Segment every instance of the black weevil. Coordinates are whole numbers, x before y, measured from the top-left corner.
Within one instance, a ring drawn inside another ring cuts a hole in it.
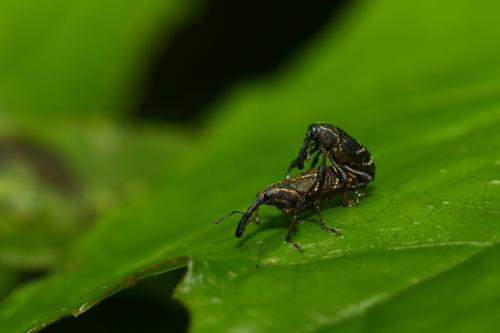
[[[327,225],[320,212],[319,205],[327,201],[337,194],[344,193],[343,202],[343,206],[352,206],[357,204],[359,200],[364,194],[357,191],[367,184],[359,181],[359,174],[348,171],[345,173],[346,179],[344,184],[332,166],[325,167],[325,177],[323,182],[317,183],[318,172],[318,168],[313,168],[297,176],[269,185],[261,192],[259,192],[256,199],[245,212],[235,211],[216,221],[215,223],[219,223],[224,219],[236,213],[244,214],[236,229],[235,236],[239,238],[243,233],[247,224],[250,222],[250,218],[254,215],[255,222],[259,224],[258,211],[259,206],[263,204],[275,206],[286,214],[291,216],[292,220],[288,228],[288,232],[285,240],[291,244],[296,250],[302,251],[301,247],[291,239],[294,228],[298,221],[297,218],[298,213],[309,209],[313,209],[319,217],[321,227],[333,234],[341,233],[336,229]],[[348,198],[346,189],[353,191],[355,195],[353,199]]]
[[[343,185],[347,183],[347,172],[357,175],[358,183],[365,183],[365,185],[374,179],[375,175],[375,165],[372,157],[368,150],[358,141],[353,138],[340,128],[326,123],[314,123],[309,126],[301,148],[297,158],[292,161],[287,172],[286,178],[290,178],[290,172],[295,166],[299,169],[303,169],[305,161],[310,159],[312,154],[317,153],[311,164],[311,168],[317,164],[320,156],[322,158],[319,166],[317,182],[323,181],[325,172],[327,157],[331,162],[333,167],[338,174]]]

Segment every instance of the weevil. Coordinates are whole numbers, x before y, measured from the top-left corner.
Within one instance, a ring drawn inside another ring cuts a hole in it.
[[[297,251],[302,251],[301,247],[291,239],[295,226],[298,221],[297,215],[301,212],[311,209],[318,215],[321,227],[325,230],[333,234],[340,234],[340,231],[327,225],[322,216],[319,208],[320,204],[324,203],[337,194],[344,193],[343,202],[343,206],[352,206],[357,204],[359,200],[364,194],[357,190],[365,186],[365,182],[359,182],[358,175],[349,171],[346,172],[346,181],[344,185],[333,167],[329,166],[325,168],[325,180],[321,183],[316,183],[318,168],[313,168],[295,177],[271,184],[262,191],[258,193],[256,199],[245,212],[235,211],[214,222],[219,223],[224,219],[238,212],[243,215],[236,228],[235,235],[238,238],[242,236],[246,226],[250,221],[253,215],[257,224],[259,223],[258,210],[262,204],[275,206],[291,217],[291,221],[288,227],[288,232],[285,240],[293,246]],[[346,192],[345,187],[355,193],[354,198],[348,198],[345,194]]]
[[[329,159],[333,167],[338,174],[343,185],[347,185],[348,181],[347,172],[356,175],[359,183],[367,184],[375,178],[375,165],[372,157],[368,150],[358,141],[353,138],[340,128],[326,123],[314,123],[309,126],[301,148],[297,158],[292,161],[287,171],[286,179],[290,178],[290,173],[293,168],[303,169],[305,161],[310,159],[311,155],[316,154],[311,164],[311,168],[315,167],[321,156],[321,160],[317,174],[317,183],[324,182],[327,158]]]

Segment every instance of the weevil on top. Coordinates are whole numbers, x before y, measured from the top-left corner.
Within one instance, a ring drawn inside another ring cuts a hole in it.
[[[247,224],[253,220],[259,225],[258,209],[262,204],[275,206],[291,217],[287,235],[285,239],[295,250],[302,251],[302,247],[291,239],[298,220],[298,213],[311,209],[318,215],[321,227],[332,234],[340,234],[339,230],[327,225],[321,214],[319,206],[338,194],[342,194],[343,198],[342,202],[343,206],[355,206],[365,194],[359,191],[374,179],[375,167],[372,157],[366,148],[358,141],[339,128],[325,123],[316,123],[310,125],[298,156],[290,165],[285,180],[267,186],[263,191],[259,192],[256,199],[245,212],[234,211],[215,222],[219,223],[224,219],[236,213],[243,214],[235,233],[236,237],[241,237]],[[304,162],[316,153],[309,170],[290,179],[290,171],[296,166],[299,170],[304,168]],[[349,198],[349,192],[354,192],[354,198]],[[327,158],[333,166],[327,166]],[[319,167],[315,167],[322,157]]]
[[[359,181],[367,184],[375,178],[375,165],[372,157],[368,150],[357,140],[353,138],[340,128],[326,123],[314,123],[309,126],[301,148],[297,158],[292,161],[287,172],[286,178],[289,178],[291,170],[296,167],[300,170],[303,169],[305,161],[310,159],[311,155],[316,153],[311,164],[311,168],[316,165],[321,157],[321,161],[318,171],[318,181],[323,181],[327,159],[331,162],[333,167],[341,179],[342,183],[346,184],[347,180],[346,171],[359,175]]]

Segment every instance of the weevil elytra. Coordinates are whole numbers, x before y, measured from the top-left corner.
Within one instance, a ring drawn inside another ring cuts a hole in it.
[[[327,201],[337,194],[344,193],[343,206],[349,206],[356,205],[358,201],[364,194],[357,190],[365,186],[365,182],[359,182],[358,175],[348,171],[346,173],[346,182],[342,183],[338,175],[332,166],[325,167],[325,177],[323,182],[319,183],[316,181],[318,169],[313,168],[297,176],[267,186],[263,191],[259,192],[256,199],[245,212],[235,211],[216,221],[217,224],[224,219],[236,213],[240,213],[243,215],[236,229],[235,236],[238,238],[242,236],[246,226],[249,222],[251,217],[255,214],[255,222],[259,224],[258,211],[259,206],[263,204],[275,206],[281,210],[292,218],[285,240],[291,244],[295,249],[301,251],[301,247],[291,239],[295,226],[298,221],[297,217],[298,213],[312,208],[318,216],[320,221],[321,227],[333,234],[341,233],[336,229],[327,225],[320,212],[319,205]],[[355,194],[354,198],[348,198],[346,188]]]
[[[325,173],[327,158],[329,159],[333,167],[338,174],[342,184],[347,184],[347,173],[351,173],[356,175],[359,183],[367,184],[375,178],[375,165],[372,157],[368,150],[358,141],[353,138],[340,128],[326,123],[314,123],[309,126],[301,148],[297,158],[292,161],[288,169],[286,177],[288,179],[293,168],[303,169],[305,161],[310,159],[311,155],[317,153],[311,164],[311,168],[317,164],[320,157],[322,158],[319,166],[317,182],[321,182],[325,177]]]

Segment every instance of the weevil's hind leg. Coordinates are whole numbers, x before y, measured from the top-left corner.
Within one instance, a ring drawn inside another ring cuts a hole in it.
[[[290,223],[288,227],[288,232],[286,237],[285,240],[291,245],[293,249],[297,250],[299,252],[303,252],[303,250],[301,246],[290,238],[294,237],[293,236],[297,222],[298,222],[297,215],[293,215],[292,217],[292,221]]]
[[[340,235],[340,230],[337,229],[329,226],[326,223],[323,218],[320,210],[318,205],[315,205],[314,207],[317,214],[320,220],[320,222],[322,229],[323,229],[331,233],[331,234]]]
[[[360,191],[356,191],[358,190],[354,191],[354,196],[353,198],[349,198],[349,194],[348,191],[343,192],[343,194],[342,205],[345,207],[350,207],[357,206],[359,202],[359,200],[365,196],[365,193]]]

